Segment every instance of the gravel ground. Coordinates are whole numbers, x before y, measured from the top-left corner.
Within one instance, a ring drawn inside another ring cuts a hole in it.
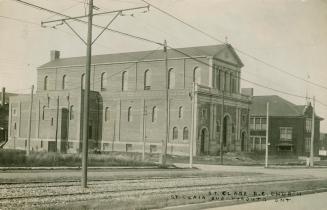
[[[223,187],[230,187],[244,185],[253,185],[258,183],[289,182],[294,182],[294,178],[289,176],[282,176],[258,174],[240,173],[205,173],[191,170],[187,171],[162,171],[144,170],[136,172],[126,171],[106,172],[93,172],[93,178],[116,178],[116,180],[90,181],[88,189],[82,189],[77,182],[68,182],[62,181],[68,177],[71,179],[77,178],[75,172],[63,172],[62,177],[55,173],[25,173],[29,174],[28,178],[24,177],[24,181],[38,180],[38,176],[42,180],[46,180],[44,176],[47,174],[51,174],[47,180],[56,181],[49,183],[0,184],[0,209],[45,208],[56,206],[62,206],[73,202],[82,201],[107,200],[119,202],[123,202],[125,205],[132,201],[133,205],[141,202],[143,206],[148,202],[154,199],[164,201],[173,193],[185,193],[206,191]],[[11,180],[15,177],[8,178],[13,172],[0,174],[5,174],[4,178],[1,176],[2,183],[6,180]],[[302,177],[302,181],[308,181],[310,177]],[[59,176],[61,181],[57,180]]]

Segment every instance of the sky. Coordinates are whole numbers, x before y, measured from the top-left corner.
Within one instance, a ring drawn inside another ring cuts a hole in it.
[[[327,132],[327,4],[327,0],[189,0],[148,0],[151,3],[224,42],[225,40],[236,48],[239,56],[243,62],[242,75],[241,87],[253,87],[255,95],[278,95],[298,105],[302,105],[306,103],[304,98],[284,94],[252,84],[257,83],[278,90],[301,96],[315,96],[320,103],[316,102],[316,111],[318,115],[326,119],[321,124],[321,130]],[[32,84],[36,84],[36,68],[49,61],[50,51],[55,49],[61,51],[61,57],[85,56],[86,52],[85,45],[64,25],[57,26],[55,30],[50,27],[44,28],[40,27],[40,22],[61,18],[48,13],[22,5],[12,0],[0,0],[0,86],[5,86],[8,92],[28,93]],[[160,42],[167,41],[173,48],[206,45],[221,44],[162,13],[150,6],[150,11],[146,13],[141,10],[126,12],[124,16],[119,16],[109,27],[114,29]],[[101,54],[159,49],[157,45],[112,33],[106,31],[95,43],[92,50],[93,54]],[[72,16],[84,15],[86,11],[84,0],[25,0],[28,2]],[[94,0],[94,4],[100,9],[94,12],[101,12],[124,8],[128,8],[145,5],[141,0]],[[95,16],[94,23],[101,25],[106,25],[114,15]],[[82,36],[86,37],[86,25],[74,22],[69,22]],[[295,75],[325,87],[318,87],[288,75]],[[94,27],[93,38],[101,31]],[[257,60],[263,60],[267,65]],[[270,67],[275,66],[280,70]],[[279,70],[289,73],[283,73]]]

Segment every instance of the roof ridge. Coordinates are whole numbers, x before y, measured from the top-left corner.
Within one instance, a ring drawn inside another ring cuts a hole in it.
[[[111,63],[133,61],[139,60],[158,59],[163,59],[163,50],[159,49],[153,50],[134,51],[126,52],[122,52],[102,54],[92,55],[92,64]],[[185,55],[192,57],[195,56],[213,56],[222,49],[226,48],[227,44],[218,44],[214,45],[208,45],[187,47],[179,48],[175,48],[179,50],[169,49],[167,50],[172,58],[181,57],[185,57]],[[65,57],[50,61],[38,67],[38,69],[43,68],[47,68],[65,66],[85,65],[84,60],[86,56],[77,56],[75,57]],[[241,64],[238,60],[236,65],[242,66],[242,62]]]

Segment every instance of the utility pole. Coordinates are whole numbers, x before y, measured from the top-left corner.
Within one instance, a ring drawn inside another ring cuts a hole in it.
[[[222,166],[223,164],[223,140],[224,124],[224,90],[222,90],[222,100],[221,115],[221,120],[220,135],[220,162]]]
[[[191,99],[191,117],[192,121],[191,132],[191,137],[189,145],[189,167],[192,168],[193,168],[193,149],[194,137],[195,137],[194,133],[195,125],[194,127],[195,121],[194,116],[195,104],[194,106],[195,100],[195,82],[193,82],[192,85],[192,90],[190,95]]]
[[[166,87],[166,137],[163,144],[162,155],[162,159],[161,157],[162,163],[162,165],[165,166],[166,164],[167,149],[167,145],[169,140],[169,90],[168,65],[168,60],[167,43],[165,39],[164,44],[164,49],[165,67]]]
[[[142,161],[145,161],[145,151],[146,135],[146,118],[147,112],[145,102],[145,98],[143,101],[143,142],[142,157]]]
[[[113,133],[112,147],[112,153],[114,150],[114,146],[116,135],[116,119],[114,119]]]
[[[27,156],[30,155],[30,146],[31,136],[31,132],[32,116],[33,100],[34,85],[32,85],[31,89],[30,104],[29,117],[28,130],[28,134],[27,149]]]
[[[86,66],[85,81],[86,83],[84,93],[83,121],[82,136],[83,140],[82,163],[82,187],[85,188],[87,187],[87,173],[88,151],[88,135],[89,103],[90,79],[91,60],[92,44],[92,29],[93,7],[93,0],[89,0],[88,24],[87,46],[86,61]]]
[[[311,134],[310,155],[310,166],[313,167],[314,165],[314,141],[315,125],[315,96],[313,96],[313,101],[312,118],[312,123]]]
[[[123,15],[123,11],[129,11],[142,9],[146,9],[148,10],[142,13],[149,11],[149,5],[145,6],[141,6],[132,8],[116,10],[105,12],[97,13],[93,14],[93,9],[96,9],[93,4],[93,0],[89,0],[89,10],[88,14],[83,16],[71,17],[64,14],[59,13],[55,11],[44,8],[37,5],[33,4],[20,0],[13,0],[17,2],[25,5],[31,7],[64,17],[60,19],[41,22],[41,27],[46,27],[46,24],[53,24],[57,23],[58,24],[50,27],[54,28],[63,24],[67,25],[76,36],[87,46],[86,65],[85,81],[84,100],[83,116],[81,116],[83,120],[82,131],[83,146],[82,157],[82,176],[81,183],[82,187],[87,188],[87,170],[88,136],[88,118],[89,102],[90,80],[91,54],[92,50],[92,46],[95,42],[106,30],[121,34],[126,36],[127,35],[136,38],[138,37],[134,36],[108,28],[113,21],[120,15]],[[78,32],[67,22],[71,20],[82,23],[88,24],[88,29],[87,42],[78,34]],[[115,13],[115,15],[109,22],[106,26],[102,26],[98,25],[92,23],[93,16],[96,16],[108,14],[112,14]],[[92,42],[92,26],[102,29],[102,30],[96,37]],[[88,21],[80,20],[87,17]],[[143,39],[149,41],[151,40]]]
[[[58,130],[59,122],[58,124],[59,116],[59,96],[57,96],[57,100],[56,113],[56,123],[55,138],[55,143],[56,145],[55,150],[57,153],[58,149]]]
[[[268,142],[269,134],[269,102],[267,102],[267,108],[266,123],[266,139],[265,154],[265,168],[268,168],[268,152],[269,140]]]

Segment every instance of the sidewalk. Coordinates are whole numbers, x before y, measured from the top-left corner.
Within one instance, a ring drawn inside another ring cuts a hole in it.
[[[52,167],[0,167],[0,170],[4,171],[5,170],[79,170],[82,168],[78,166],[74,167],[58,166],[54,166]],[[94,170],[101,169],[158,169],[158,167],[156,166],[89,166],[88,169],[96,169]]]

